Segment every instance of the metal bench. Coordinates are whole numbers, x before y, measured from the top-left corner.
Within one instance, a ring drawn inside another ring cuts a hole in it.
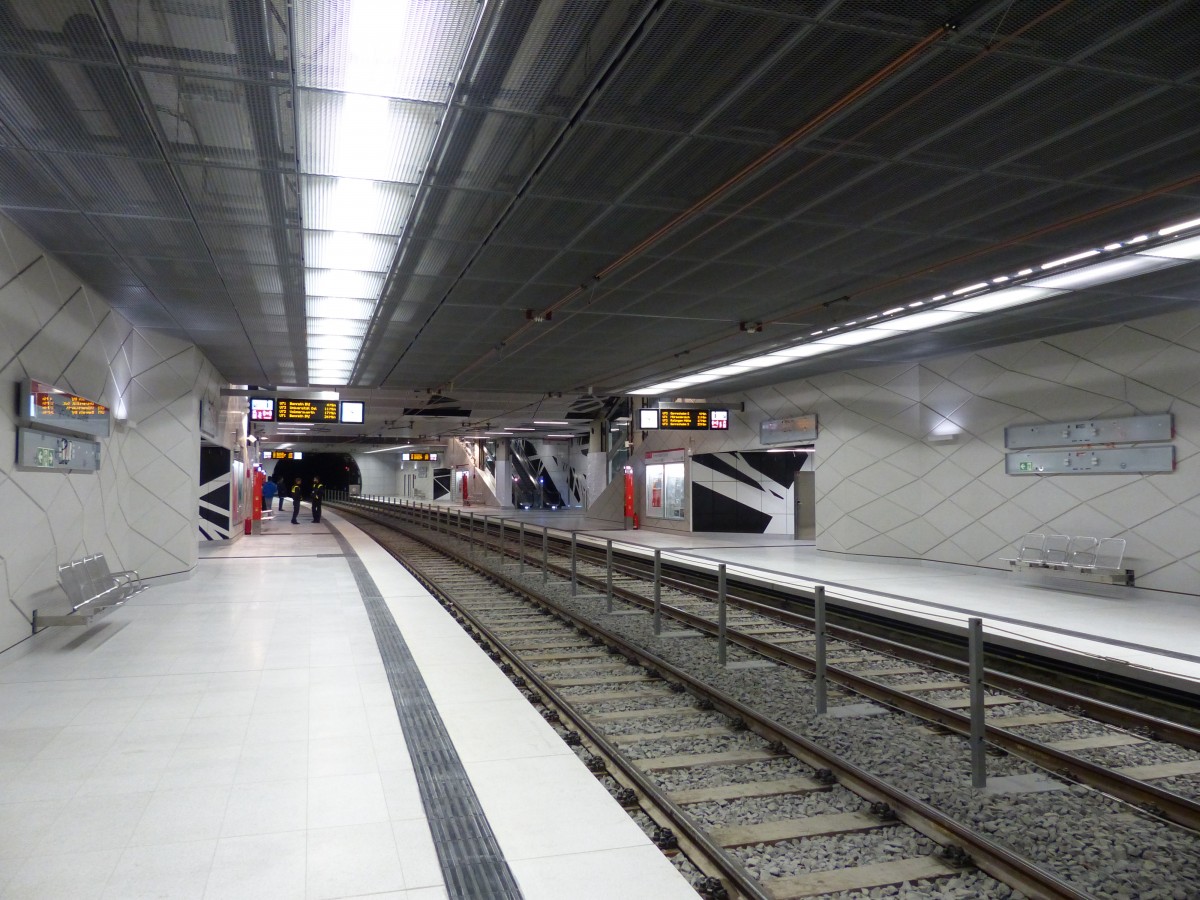
[[[1072,576],[1091,581],[1134,586],[1134,570],[1123,567],[1126,540],[1119,538],[1098,539],[1092,536],[1046,535],[1031,532],[1020,539],[1016,556],[1000,558],[1014,570],[1030,569]]]
[[[58,582],[64,591],[71,606],[70,613],[59,615],[42,614],[35,609],[31,620],[34,633],[41,627],[64,625],[86,625],[98,614],[122,604],[131,597],[146,588],[136,570],[110,571],[104,554],[98,553],[58,566]]]

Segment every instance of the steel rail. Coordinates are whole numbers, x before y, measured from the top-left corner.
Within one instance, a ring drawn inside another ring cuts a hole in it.
[[[986,724],[985,731],[988,742],[1012,754],[1058,774],[1156,812],[1165,818],[1193,830],[1200,830],[1200,803],[1034,740],[1010,732],[996,725]],[[959,734],[970,734],[970,717],[943,707],[932,701],[897,690],[836,666],[828,665],[826,669],[829,679],[865,697],[937,724]],[[812,658],[730,627],[727,638],[745,649],[809,673],[816,669]],[[717,625],[702,616],[663,603],[662,611],[685,625],[713,636],[717,635]],[[622,588],[614,588],[614,594],[624,601],[649,609],[649,600]],[[595,584],[593,579],[581,575],[580,581]]]
[[[721,691],[710,686],[658,656],[627,641],[615,633],[556,605],[550,598],[495,571],[475,560],[430,544],[422,536],[403,529],[396,529],[469,567],[502,586],[541,605],[578,630],[587,633],[646,668],[680,684],[698,697],[709,699],[717,710],[741,720],[760,737],[779,743],[798,758],[817,769],[826,768],[837,774],[840,782],[868,800],[886,803],[901,821],[943,846],[957,846],[982,870],[1031,897],[1052,900],[1088,900],[1091,896],[1046,870],[957,821],[927,803],[891,785]],[[382,522],[384,526],[396,528],[393,523]]]
[[[985,725],[985,737],[991,744],[1040,767],[1156,813],[1166,819],[1193,830],[1200,831],[1200,803],[1100,765],[989,723]],[[899,691],[836,666],[827,666],[827,676],[833,681],[867,698],[939,725],[957,734],[970,734],[970,718],[921,697]],[[729,639],[749,651],[809,673],[815,670],[812,658],[734,629],[728,629]],[[717,626],[704,617],[664,603],[662,611],[683,624],[712,636],[717,634]],[[614,586],[614,595],[624,601],[649,609],[651,602],[635,592]],[[597,590],[607,589],[598,580],[586,575],[579,575],[579,581]],[[551,565],[550,570],[561,576],[567,574],[559,567]],[[858,633],[849,632],[855,641]]]

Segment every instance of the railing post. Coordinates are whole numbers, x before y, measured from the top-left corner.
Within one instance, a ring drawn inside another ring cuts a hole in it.
[[[983,631],[981,618],[973,617],[968,620],[969,679],[970,691],[970,739],[972,782],[974,788],[980,789],[986,786],[986,735],[985,712]]]
[[[519,574],[523,575],[525,568],[525,523],[522,521],[519,526]]]
[[[571,536],[570,555],[571,587],[571,595],[576,597],[577,593],[577,533],[573,531]]]
[[[474,515],[473,511],[469,513],[468,524],[468,543],[469,551],[472,555],[474,552]]]
[[[613,551],[612,538],[606,540],[606,573],[607,595],[607,611],[609,614],[613,613]]]
[[[661,635],[661,549],[655,549],[654,554],[654,577],[653,600],[653,629],[655,635]]]
[[[543,525],[542,534],[542,580],[544,584],[548,579],[548,528]]]
[[[727,660],[727,618],[726,611],[727,589],[727,571],[725,562],[718,565],[718,662],[720,666],[725,667]]]
[[[814,628],[816,640],[814,651],[814,701],[816,714],[824,715],[827,711],[826,634],[826,602],[824,586],[817,585],[814,589]]]

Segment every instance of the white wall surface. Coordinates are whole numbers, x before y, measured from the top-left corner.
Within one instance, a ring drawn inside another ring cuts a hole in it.
[[[356,453],[352,455],[358,465],[362,483],[362,494],[391,497],[399,494],[400,451],[376,453]]]
[[[1029,531],[1127,538],[1127,562],[1135,569],[1138,587],[1193,594],[1200,592],[1200,454],[1200,312],[1182,312],[908,365],[872,368],[815,377],[755,391],[746,398],[754,419],[778,418],[798,412],[817,412],[820,432],[816,445],[817,545],[824,550],[992,567],[1020,536]],[[1176,471],[1168,474],[1008,476],[1004,471],[1004,429],[1007,425],[1168,413],[1174,413]],[[954,443],[930,442],[930,435],[945,431],[959,432]]]
[[[192,345],[133,328],[79,279],[47,255],[8,220],[0,216],[0,383],[6,385],[6,399],[0,399],[0,587],[0,650],[28,637],[34,607],[61,612],[66,601],[56,585],[56,565],[95,552],[105,552],[113,569],[137,569],[144,578],[189,571],[196,565],[199,456],[199,397],[219,387],[217,373]],[[110,437],[101,439],[102,468],[94,475],[15,470],[16,384],[31,376],[110,406],[117,417]]]

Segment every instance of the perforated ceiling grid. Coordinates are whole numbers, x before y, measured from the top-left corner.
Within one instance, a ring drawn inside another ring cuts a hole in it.
[[[1200,7],[1191,2],[971,3],[588,0],[516,4],[416,3],[406,27],[423,36],[418,56],[369,86],[401,113],[367,168],[342,170],[331,115],[350,76],[335,6],[317,0],[209,0],[175,3],[0,0],[0,208],[107,296],[133,323],[190,338],[236,383],[279,383],[308,377],[307,296],[380,302],[374,320],[344,327],[367,335],[353,378],[361,385],[422,389],[448,385],[542,392],[601,385],[614,388],[789,338],[804,330],[1193,214],[1200,205],[1200,172],[1194,151],[1200,121]],[[1174,271],[895,344],[849,351],[808,369],[955,349],[1167,309],[1193,300]],[[329,202],[338,176],[366,179],[377,202],[349,217]],[[403,162],[402,147],[439,137],[429,166]],[[346,226],[367,235],[352,258],[326,232]],[[784,140],[789,144],[736,186],[720,187]],[[461,74],[445,48],[474,32]],[[530,326],[523,312],[550,310],[552,321]],[[763,334],[740,333],[740,321],[767,321]],[[644,245],[640,244],[696,204],[696,210]],[[333,287],[333,268],[358,273]],[[870,79],[911,52],[891,76]]]

